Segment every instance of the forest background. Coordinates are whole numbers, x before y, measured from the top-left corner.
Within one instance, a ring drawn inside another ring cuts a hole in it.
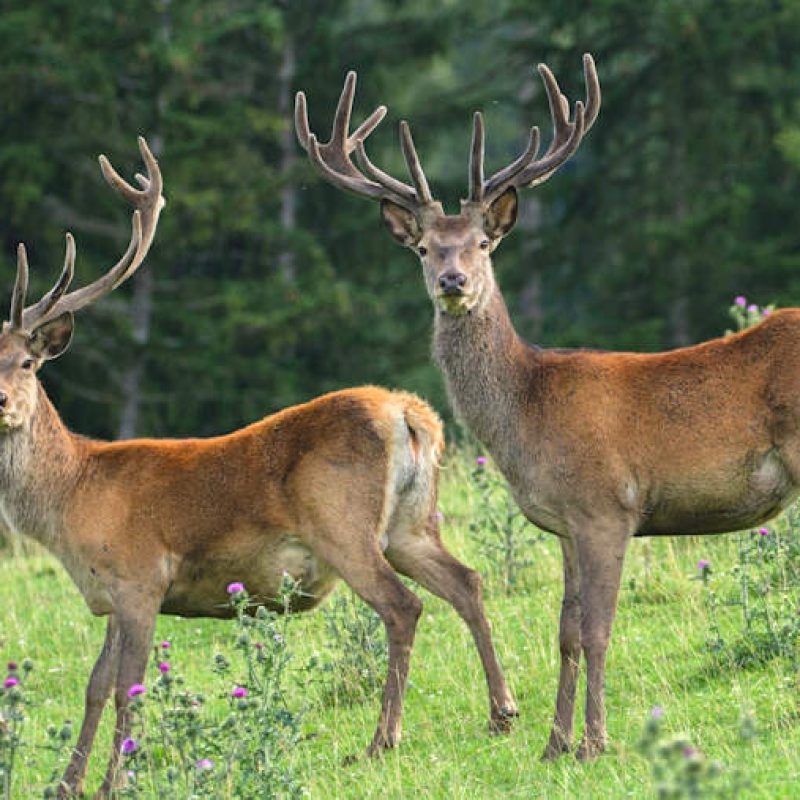
[[[546,61],[571,99],[583,97],[582,52],[594,54],[604,91],[601,115],[576,156],[547,184],[524,193],[520,226],[495,255],[496,271],[518,329],[527,339],[548,346],[582,346],[646,351],[684,345],[721,333],[734,294],[760,304],[800,305],[800,3],[793,0],[597,0],[590,2],[527,0],[306,0],[302,2],[251,0],[3,0],[0,15],[0,271],[3,309],[11,292],[16,242],[28,244],[34,293],[49,288],[61,265],[65,229],[78,237],[77,284],[89,281],[115,261],[129,237],[129,213],[103,183],[95,158],[102,151],[128,179],[140,167],[135,135],[145,134],[160,158],[168,203],[147,265],[126,287],[80,315],[71,352],[42,372],[48,389],[71,429],[101,437],[220,433],[327,390],[366,382],[413,389],[447,413],[442,380],[428,357],[432,314],[415,258],[390,241],[374,204],[345,195],[320,181],[295,141],[291,118],[295,90],[303,88],[309,96],[312,129],[325,135],[347,69],[359,71],[356,122],[385,102],[389,116],[369,141],[372,160],[403,177],[396,122],[407,117],[433,189],[452,212],[466,191],[471,112],[482,108],[488,125],[487,169],[493,171],[517,156],[533,123],[549,138],[551,120],[535,65]]]

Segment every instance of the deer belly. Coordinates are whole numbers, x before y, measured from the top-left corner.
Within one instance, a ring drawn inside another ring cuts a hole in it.
[[[227,618],[233,615],[227,588],[232,583],[242,583],[253,601],[279,611],[284,609],[279,599],[283,583],[287,576],[295,582],[298,590],[291,598],[290,610],[297,611],[313,608],[327,596],[337,582],[337,575],[329,565],[320,559],[296,537],[287,534],[272,540],[258,548],[236,553],[224,551],[191,560],[187,559],[181,564],[162,605],[161,612],[183,616],[205,616]]]
[[[657,498],[639,531],[640,535],[663,533],[721,533],[751,527],[767,520],[786,508],[798,495],[798,487],[775,450],[771,450],[764,454],[750,457],[744,467],[721,470],[712,475],[688,475],[684,480],[665,485],[656,492]]]

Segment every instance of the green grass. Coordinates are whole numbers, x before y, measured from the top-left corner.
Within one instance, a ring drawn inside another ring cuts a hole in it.
[[[488,736],[486,686],[468,632],[449,606],[420,589],[425,608],[413,653],[401,748],[380,760],[342,767],[342,759],[365,748],[377,722],[379,696],[352,707],[325,705],[320,689],[299,672],[293,694],[297,703],[306,703],[304,728],[309,737],[294,753],[295,765],[312,798],[613,798],[654,796],[647,762],[635,750],[645,720],[654,704],[665,708],[664,727],[671,732],[686,732],[706,756],[743,769],[751,783],[748,798],[797,798],[800,784],[800,731],[797,688],[787,688],[785,663],[776,661],[749,671],[719,668],[705,646],[710,626],[701,583],[693,579],[698,559],[709,558],[716,569],[737,562],[736,536],[636,540],[630,547],[608,663],[607,694],[611,748],[600,760],[584,766],[568,756],[553,764],[538,761],[549,731],[558,671],[558,615],[560,604],[560,547],[552,536],[535,545],[532,590],[509,598],[487,586],[487,605],[501,659],[522,713],[514,731],[507,737]],[[37,666],[29,683],[34,695],[26,736],[29,742],[44,742],[46,725],[81,720],[84,687],[104,634],[104,621],[92,618],[62,568],[46,554],[34,553],[0,561],[0,659],[32,658]],[[211,680],[211,661],[220,649],[230,653],[230,623],[161,617],[155,637],[173,641],[172,659],[191,688],[200,689]],[[468,470],[453,461],[445,468],[441,504],[445,517],[443,534],[452,551],[480,570],[480,555],[468,536],[468,522],[477,512],[474,493],[468,490]],[[326,647],[322,615],[311,613],[295,619],[291,644],[297,665]],[[45,757],[21,766],[15,780],[15,797],[38,797],[49,774]],[[98,786],[108,752],[112,714],[109,707],[92,757],[88,787]],[[740,735],[740,718],[749,711],[755,716],[758,736],[745,742]],[[740,626],[737,609],[722,610],[721,624],[728,633]],[[578,705],[578,731],[581,724],[582,698]]]

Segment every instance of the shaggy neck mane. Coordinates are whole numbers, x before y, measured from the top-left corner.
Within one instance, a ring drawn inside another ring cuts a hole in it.
[[[80,439],[68,431],[46,394],[42,386],[38,383],[35,409],[30,420],[18,429],[0,433],[0,510],[8,526],[16,532],[27,535],[50,547],[63,513],[67,497],[77,483],[83,463]]]
[[[489,300],[464,316],[451,316],[436,308],[434,330],[434,358],[444,373],[449,397],[458,415],[491,451],[508,437],[508,422],[521,412],[531,394],[533,369],[538,359],[536,352],[519,337],[514,329],[506,305],[496,285]]]

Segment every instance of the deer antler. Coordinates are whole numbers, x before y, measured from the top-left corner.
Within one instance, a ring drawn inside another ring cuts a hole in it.
[[[573,121],[569,121],[569,102],[561,92],[555,77],[546,65],[540,63],[538,70],[545,84],[553,125],[553,137],[549,148],[541,158],[536,159],[539,143],[539,131],[537,127],[531,128],[528,145],[521,156],[487,180],[483,178],[484,162],[484,128],[482,115],[477,111],[474,117],[472,145],[469,172],[470,178],[468,203],[489,203],[509,187],[530,187],[546,181],[577,149],[584,135],[592,126],[599,112],[601,101],[600,85],[593,59],[590,54],[584,54],[583,61],[586,90],[586,102],[576,101]]]
[[[153,240],[160,213],[166,202],[162,195],[163,181],[158,164],[143,137],[138,137],[138,144],[147,172],[146,176],[137,173],[135,177],[142,188],[138,190],[121,178],[104,155],[98,157],[102,172],[108,184],[134,206],[131,239],[125,252],[117,263],[96,281],[67,294],[67,290],[74,274],[75,244],[71,234],[67,234],[64,267],[54,286],[39,301],[28,308],[24,308],[28,282],[28,265],[24,245],[19,245],[17,276],[13,292],[9,327],[31,331],[48,321],[66,312],[75,312],[110,292],[132,275],[145,259]]]
[[[298,140],[321,175],[332,184],[360,195],[379,200],[388,199],[412,211],[424,206],[435,204],[412,139],[408,124],[404,121],[399,124],[402,150],[414,186],[401,182],[376,167],[366,156],[364,141],[380,123],[387,111],[386,106],[379,106],[352,134],[348,133],[357,78],[353,70],[347,74],[334,117],[330,141],[321,145],[309,127],[306,97],[302,91],[296,94],[295,127]],[[355,151],[362,173],[352,164],[351,155]]]
[[[348,134],[356,83],[356,72],[350,71],[347,76],[336,110],[330,141],[320,145],[309,126],[305,93],[297,92],[294,124],[299,141],[322,176],[334,185],[373,199],[388,199],[415,213],[426,208],[441,212],[441,206],[433,197],[419,160],[407,121],[400,122],[401,147],[413,185],[403,183],[375,166],[367,157],[364,141],[386,115],[386,107],[379,106],[355,132]],[[601,99],[599,80],[591,54],[584,54],[583,59],[586,88],[586,102],[576,101],[573,120],[569,120],[569,102],[561,92],[555,77],[546,65],[540,64],[538,68],[544,82],[553,122],[553,139],[544,155],[537,159],[540,137],[538,127],[531,128],[527,147],[518,158],[488,179],[484,180],[484,122],[479,111],[474,116],[467,203],[488,204],[509,187],[533,186],[546,180],[573,154],[598,115]],[[357,170],[350,157],[354,151],[361,171]]]

